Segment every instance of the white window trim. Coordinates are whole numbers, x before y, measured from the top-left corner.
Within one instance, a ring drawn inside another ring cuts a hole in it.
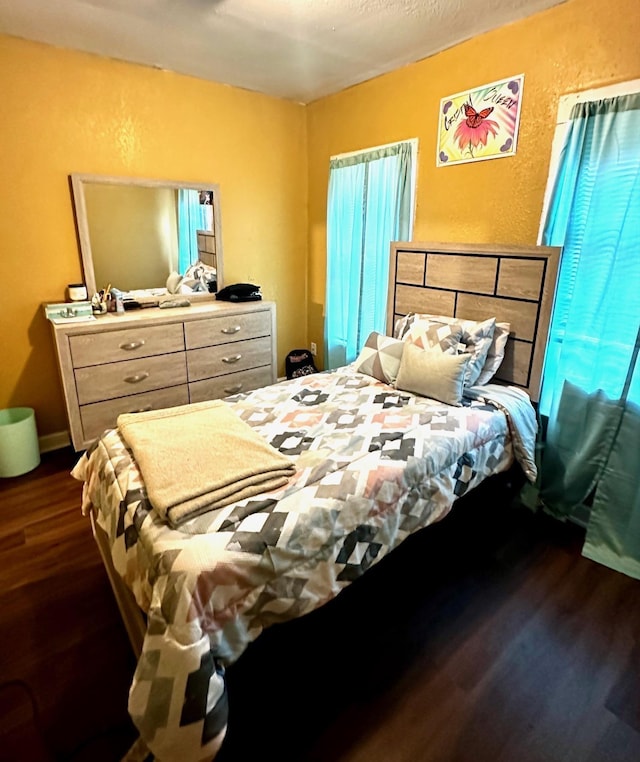
[[[552,191],[559,167],[560,155],[568,129],[571,111],[574,105],[578,103],[592,101],[640,92],[640,78],[635,80],[569,94],[561,97],[558,106],[556,126],[553,139],[547,184],[545,191],[537,241],[538,245],[542,244],[543,231],[547,216]]]
[[[412,159],[411,166],[411,175],[410,179],[411,185],[411,217],[410,228],[411,230],[410,241],[413,236],[413,230],[415,219],[416,207],[417,174],[419,142],[418,138],[411,138],[364,149],[342,153],[330,156],[330,160],[340,159],[354,156],[365,155],[377,150],[407,143],[411,144],[411,155]]]

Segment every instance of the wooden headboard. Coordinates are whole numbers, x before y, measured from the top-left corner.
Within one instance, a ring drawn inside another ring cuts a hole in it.
[[[392,242],[387,313],[387,334],[392,335],[396,319],[410,312],[436,314],[476,320],[496,317],[497,322],[509,322],[511,329],[504,360],[494,379],[518,386],[527,391],[533,401],[538,402],[542,370],[558,268],[560,249],[551,247]]]

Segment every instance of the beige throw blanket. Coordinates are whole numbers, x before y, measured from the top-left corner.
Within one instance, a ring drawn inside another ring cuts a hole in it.
[[[156,511],[174,527],[197,515],[284,485],[296,471],[293,462],[274,448],[233,412],[223,400],[217,400],[154,411],[119,415],[117,423],[121,435],[133,453],[142,475],[150,502]]]

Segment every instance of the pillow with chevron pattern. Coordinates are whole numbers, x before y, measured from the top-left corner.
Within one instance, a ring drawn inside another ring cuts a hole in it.
[[[395,323],[393,334],[394,338],[403,339],[413,323],[418,317],[416,313],[411,312],[398,318]]]
[[[483,385],[489,383],[498,370],[505,356],[505,350],[511,327],[509,323],[499,322],[495,324],[495,330],[493,336],[482,371],[474,383],[477,385]]]
[[[456,329],[459,325],[463,331],[456,352],[470,355],[470,360],[466,369],[465,386],[471,386],[477,383],[485,365],[489,351],[492,345],[496,322],[496,318],[492,317],[479,321],[432,314],[409,313],[396,321],[394,332],[397,338],[407,338],[411,332],[420,322],[425,321],[448,324]]]
[[[438,350],[446,354],[456,354],[463,337],[463,326],[457,322],[449,323],[438,319],[424,318],[413,321],[403,339],[423,349]]]
[[[373,377],[380,381],[391,384],[395,382],[399,368],[404,347],[404,342],[376,332],[371,332],[360,353],[354,362],[354,367],[356,371]]]

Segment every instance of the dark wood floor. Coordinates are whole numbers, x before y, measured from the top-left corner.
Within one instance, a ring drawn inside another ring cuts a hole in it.
[[[264,633],[227,672],[231,709],[229,733],[217,762],[241,762],[268,757],[284,762],[633,762],[640,760],[640,583],[581,557],[580,530],[508,505],[487,489],[437,525],[411,539],[322,610]],[[68,474],[77,457],[66,450],[43,456],[42,464],[30,474],[0,481],[0,758],[13,761],[116,762],[136,737],[126,712],[129,681],[135,665],[87,520],[80,515],[80,486]]]

